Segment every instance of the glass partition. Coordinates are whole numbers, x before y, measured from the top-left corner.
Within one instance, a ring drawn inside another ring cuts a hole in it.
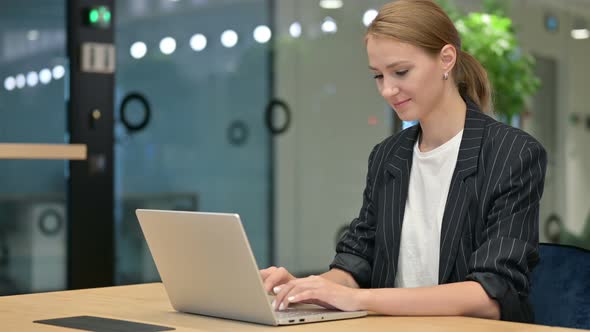
[[[66,107],[64,98],[66,89],[65,1],[3,0],[0,15],[0,115],[0,143],[64,143],[66,136]],[[66,235],[67,221],[65,196],[67,161],[55,160],[16,160],[0,159],[0,295],[59,290],[66,289]]]
[[[123,284],[157,280],[158,276],[133,211],[137,208],[172,209],[240,213],[258,263],[262,266],[269,264],[270,244],[269,224],[270,136],[264,122],[264,111],[269,99],[269,14],[268,1],[158,1],[148,6],[146,1],[117,1],[116,31],[117,51],[115,156],[116,212],[116,283]]]

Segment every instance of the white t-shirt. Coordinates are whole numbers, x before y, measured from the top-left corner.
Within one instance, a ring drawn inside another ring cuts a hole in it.
[[[463,130],[454,137],[442,145],[428,152],[421,152],[419,148],[419,138],[414,147],[408,193],[403,222],[397,272],[395,280],[395,287],[408,288],[438,285],[441,225],[452,176],[455,168],[463,132]]]

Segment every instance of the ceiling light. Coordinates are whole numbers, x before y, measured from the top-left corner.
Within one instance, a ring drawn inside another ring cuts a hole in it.
[[[376,17],[378,13],[377,10],[373,9],[370,9],[366,11],[363,16],[363,24],[367,27],[369,26]]]
[[[571,36],[573,39],[580,40],[586,39],[590,38],[590,32],[588,29],[584,28],[582,29],[572,29],[571,32]]]
[[[43,84],[47,84],[51,81],[52,77],[51,72],[49,69],[45,68],[46,69],[42,69],[39,73],[39,81]]]
[[[590,33],[587,26],[586,21],[582,18],[579,17],[574,20],[572,27],[572,29],[570,33],[572,38],[577,40],[581,40],[590,38]]]
[[[16,81],[14,77],[10,76],[4,80],[4,86],[7,91],[13,91],[16,86]]]
[[[26,84],[26,79],[24,75],[22,74],[18,74],[16,77],[16,87],[20,89],[22,89]]]
[[[340,0],[320,0],[319,5],[321,8],[328,9],[338,9],[342,7],[343,5],[342,1]]]
[[[232,48],[233,47],[237,44],[238,40],[238,36],[236,32],[232,30],[227,30],[222,33],[221,37],[221,41],[222,45],[228,48]]]
[[[337,25],[335,21],[330,17],[326,17],[323,22],[321,26],[322,31],[325,33],[333,34],[337,32]]]
[[[193,50],[199,52],[197,51],[201,51],[205,49],[207,45],[207,38],[202,34],[196,34],[191,37],[190,41],[190,45]]]
[[[301,36],[302,30],[301,24],[299,22],[295,22],[290,25],[289,30],[290,35],[294,38],[298,38]]]
[[[159,46],[162,53],[168,55],[172,54],[176,49],[176,42],[174,38],[170,37],[164,37],[160,42]]]
[[[253,33],[253,37],[257,42],[262,44],[267,42],[271,39],[272,33],[269,27],[262,25],[257,27],[256,27]]]
[[[38,75],[36,72],[32,71],[33,72],[29,72],[26,77],[27,85],[30,87],[34,87],[38,84],[39,80]]]
[[[65,74],[65,69],[62,65],[58,65],[54,67],[52,71],[53,77],[56,80],[61,79]]]
[[[131,47],[130,48],[130,53],[132,57],[136,59],[140,59],[144,57],[146,55],[147,51],[147,47],[145,43],[140,41],[133,43]]]

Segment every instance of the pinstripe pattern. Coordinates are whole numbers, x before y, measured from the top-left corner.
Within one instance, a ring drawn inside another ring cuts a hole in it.
[[[500,123],[480,112],[475,104],[469,101],[463,136],[445,207],[442,224],[440,245],[439,284],[469,280],[478,281],[489,295],[500,303],[503,320],[532,321],[532,315],[527,301],[530,271],[538,259],[538,231],[539,203],[543,190],[546,162],[546,151],[534,138],[520,130]],[[398,263],[399,245],[411,168],[413,148],[420,130],[419,126],[414,126],[377,144],[370,155],[362,208],[336,247],[337,254],[330,267],[349,271],[361,287],[393,287]]]

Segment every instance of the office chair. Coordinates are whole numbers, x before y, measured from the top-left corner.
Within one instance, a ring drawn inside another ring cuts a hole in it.
[[[533,307],[536,324],[574,328],[590,329],[590,251],[572,246],[544,243],[539,245],[540,263],[533,269],[530,294],[529,299]]]

